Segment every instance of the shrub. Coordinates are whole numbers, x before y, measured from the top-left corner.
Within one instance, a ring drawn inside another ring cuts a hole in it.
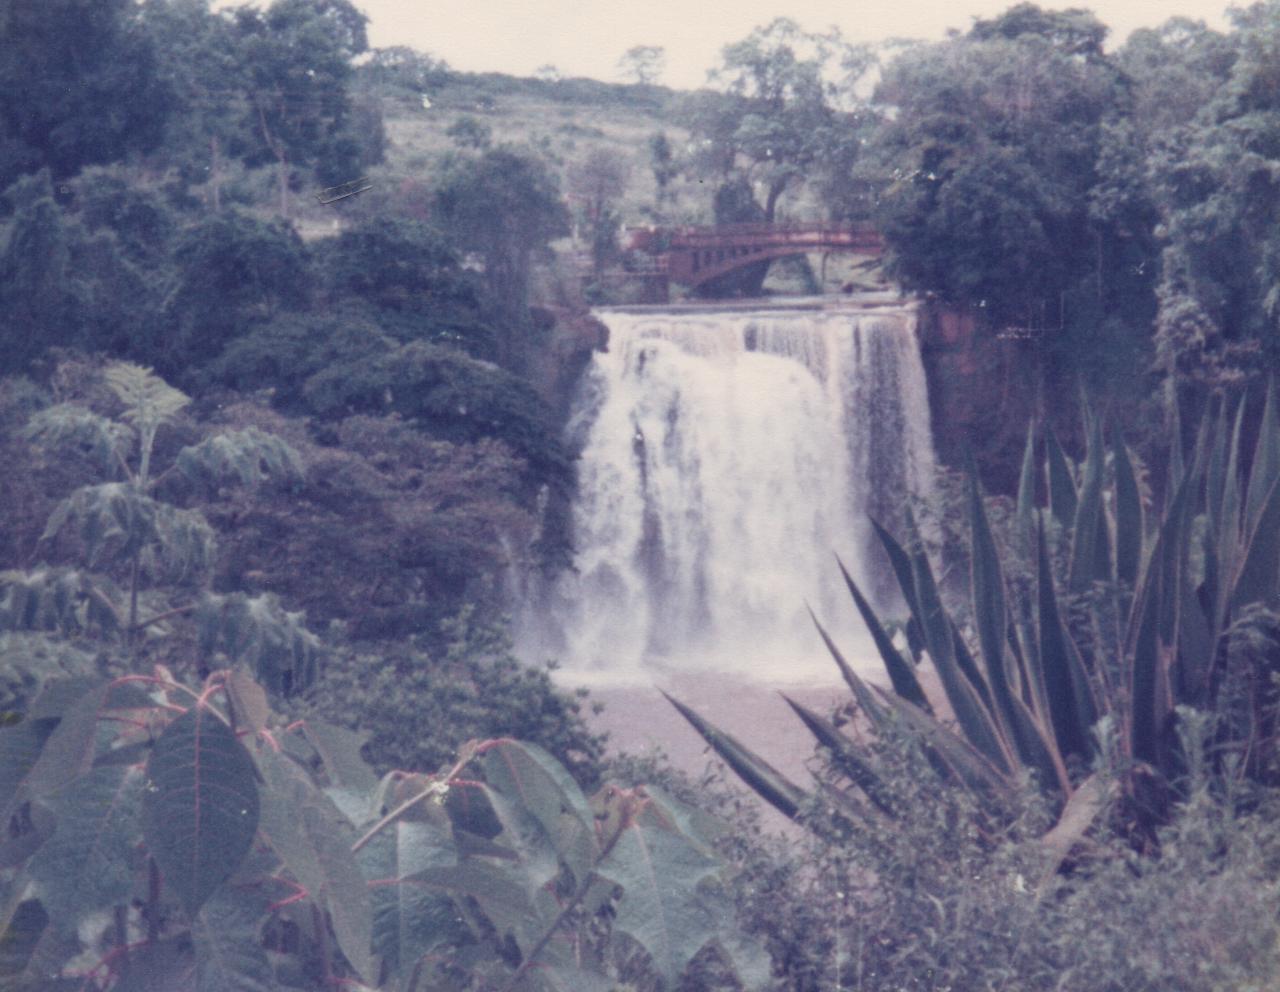
[[[584,719],[585,689],[572,694],[556,688],[547,671],[526,666],[513,658],[508,641],[495,624],[478,622],[468,610],[448,623],[442,642],[433,650],[415,650],[412,645],[381,645],[365,651],[353,647],[333,651],[321,681],[308,693],[298,711],[361,732],[369,738],[361,753],[380,774],[399,768],[438,768],[452,760],[458,742],[474,736],[511,736],[539,745],[557,758],[587,788],[601,780],[604,737],[590,731]]]

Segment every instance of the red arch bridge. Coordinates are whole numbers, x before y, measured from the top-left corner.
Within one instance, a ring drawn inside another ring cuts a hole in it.
[[[653,262],[639,273],[696,288],[744,267],[788,256],[837,252],[876,256],[884,251],[883,238],[877,230],[865,224],[804,223],[752,223],[714,226],[631,229],[628,233],[627,248],[647,254]]]

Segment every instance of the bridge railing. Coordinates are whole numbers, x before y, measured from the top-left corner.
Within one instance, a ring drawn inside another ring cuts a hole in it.
[[[771,223],[760,222],[707,226],[651,227],[632,228],[627,231],[628,246],[642,250],[669,250],[673,248],[712,247],[758,241],[849,242],[867,240],[878,240],[878,233],[869,224],[824,222],[793,222]]]

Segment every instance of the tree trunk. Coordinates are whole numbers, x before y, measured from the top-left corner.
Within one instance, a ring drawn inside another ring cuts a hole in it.
[[[211,159],[210,175],[211,197],[211,206],[214,213],[220,212],[221,161],[220,144],[217,134],[210,137]]]
[[[775,219],[776,207],[778,201],[786,186],[785,182],[773,184],[770,186],[765,205],[765,221],[769,223],[773,223]]]
[[[280,202],[280,213],[283,218],[288,219],[289,213],[288,184],[288,168],[287,159],[282,148],[279,153],[278,166],[278,178]]]

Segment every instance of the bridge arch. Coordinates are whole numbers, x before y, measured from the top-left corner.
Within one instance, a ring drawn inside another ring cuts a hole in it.
[[[878,256],[884,252],[883,239],[877,230],[865,224],[765,224],[761,223],[706,227],[648,228],[631,231],[629,247],[647,252],[655,257],[657,269],[668,280],[695,289],[742,268],[780,258],[816,252],[845,252]]]

